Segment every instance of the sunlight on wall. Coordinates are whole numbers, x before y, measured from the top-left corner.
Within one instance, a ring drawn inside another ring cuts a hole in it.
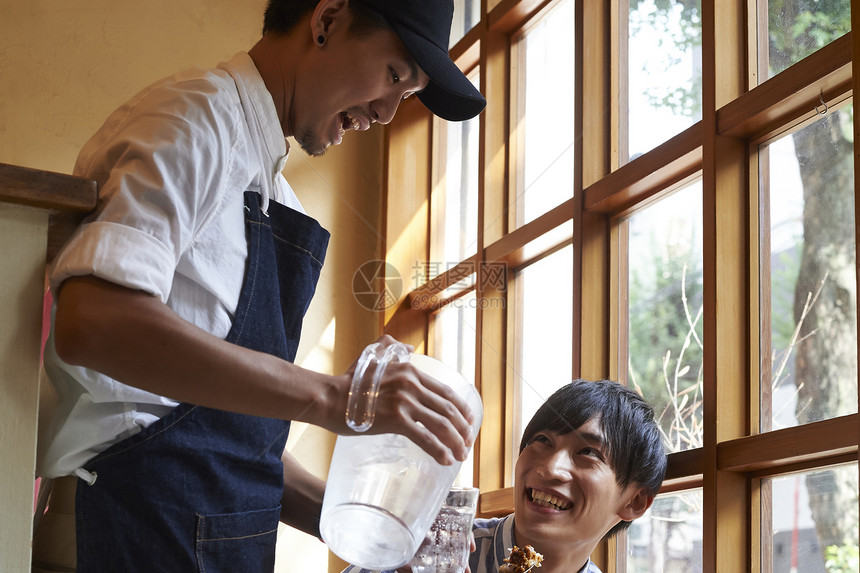
[[[335,345],[336,320],[333,316],[311,349],[307,350],[307,355],[302,359],[297,361],[299,365],[310,370],[324,372],[332,371],[332,357]]]
[[[151,0],[147,2],[116,2],[112,0],[88,0],[84,2],[4,2],[0,32],[0,161],[35,168],[70,173],[80,148],[114,109],[151,82],[191,66],[211,67],[240,51],[249,49],[259,38],[265,0],[242,2],[190,0],[179,2],[168,0]]]
[[[280,524],[276,549],[276,561],[275,572],[280,573],[291,573],[297,571],[324,571],[329,558],[327,546],[314,537]],[[286,450],[301,460],[305,467],[315,475],[323,479],[327,478],[328,466],[335,439],[330,433],[305,423],[293,422]]]
[[[394,241],[389,242],[386,254],[386,260],[392,262],[403,279],[404,295],[419,286],[423,281],[416,279],[414,264],[424,262],[414,260],[416,234],[414,229],[419,229],[423,240],[426,227],[428,203],[425,201],[406,225]]]

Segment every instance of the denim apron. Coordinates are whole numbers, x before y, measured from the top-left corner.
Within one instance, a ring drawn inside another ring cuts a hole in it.
[[[214,572],[253,573],[273,570],[283,482],[281,457],[290,427],[289,421],[244,415],[183,403],[144,430],[118,443],[87,462],[84,469],[97,475],[92,485],[79,480],[76,495],[76,519],[78,571]],[[270,203],[268,216],[259,209],[259,193],[245,192],[245,214],[248,255],[245,276],[233,324],[226,341],[293,361],[299,341],[302,320],[313,295],[330,235],[314,219],[282,205]]]

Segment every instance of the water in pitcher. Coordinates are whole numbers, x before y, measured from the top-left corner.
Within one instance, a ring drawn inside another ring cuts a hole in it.
[[[384,434],[379,436],[339,437],[336,444],[332,467],[329,473],[326,498],[327,544],[338,549],[338,555],[353,564],[375,564],[373,568],[381,569],[398,567],[408,562],[421,540],[416,538],[415,531],[425,531],[429,526],[459,468],[459,464],[441,466],[406,437],[393,434]]]
[[[347,562],[372,570],[395,569],[409,562],[423,540],[439,510],[461,466],[460,462],[443,467],[405,436],[393,434],[363,435],[337,437],[328,476],[322,511],[320,528],[323,539],[332,551]],[[478,415],[472,428],[476,435],[480,425],[482,407],[479,394],[460,374],[428,356],[412,355],[409,359],[416,367],[455,389]]]

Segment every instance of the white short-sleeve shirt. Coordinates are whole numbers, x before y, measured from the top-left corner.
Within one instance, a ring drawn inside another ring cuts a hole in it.
[[[270,199],[303,212],[301,205],[281,173],[289,150],[271,97],[249,54],[241,53],[214,69],[190,69],[151,85],[113,113],[80,152],[74,174],[97,180],[100,189],[97,211],[80,226],[59,255],[51,271],[50,282],[54,293],[68,277],[89,275],[152,294],[190,322],[223,339],[228,334],[243,282],[247,249],[243,216],[245,190],[260,192],[264,211]],[[121,383],[92,370],[63,363],[56,354],[51,335],[45,350],[45,369],[58,400],[49,424],[45,424],[39,439],[38,474],[45,477],[69,476],[95,455],[160,418],[176,405],[174,401]]]

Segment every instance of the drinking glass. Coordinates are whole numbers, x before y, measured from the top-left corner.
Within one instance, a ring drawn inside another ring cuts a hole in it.
[[[470,537],[472,522],[476,512],[479,490],[473,487],[456,487],[451,489],[424,540],[410,563],[413,573],[462,573],[467,566],[470,549]]]

